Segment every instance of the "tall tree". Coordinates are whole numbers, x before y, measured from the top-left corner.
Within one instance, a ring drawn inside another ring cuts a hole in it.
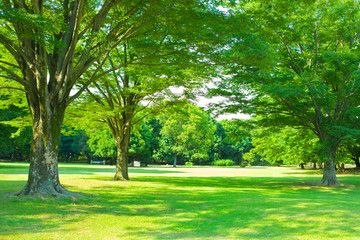
[[[6,73],[1,76],[24,86],[18,90],[25,91],[31,115],[33,127],[33,136],[31,146],[30,166],[27,184],[17,195],[35,195],[64,197],[78,195],[65,190],[59,180],[57,158],[61,128],[66,108],[75,99],[93,82],[99,77],[99,71],[102,67],[110,52],[117,46],[140,32],[158,16],[166,12],[174,4],[166,1],[132,1],[110,0],[103,1],[81,0],[48,1],[40,0],[26,1],[4,0],[0,2],[0,24],[3,26],[0,31],[0,42],[12,56],[13,60],[0,61],[0,69]],[[74,86],[91,67],[92,74],[75,93],[70,92]],[[11,69],[19,69],[19,73]]]
[[[102,67],[101,72],[110,72],[88,88],[86,97],[96,103],[97,109],[101,114],[93,115],[94,119],[104,122],[111,129],[117,148],[117,165],[114,180],[129,180],[128,167],[129,146],[132,126],[151,113],[158,112],[179,99],[177,95],[172,93],[171,87],[177,88],[181,87],[185,89],[185,93],[190,93],[192,88],[198,87],[214,73],[213,66],[219,56],[214,53],[224,41],[216,36],[225,30],[219,31],[218,25],[224,21],[224,15],[213,6],[197,1],[174,2],[174,8],[154,21],[155,27],[145,27],[145,34],[138,34],[132,38],[125,41],[111,52],[107,61]],[[214,19],[219,21],[214,25]],[[89,101],[85,100],[87,106]]]
[[[267,121],[271,121],[275,124],[285,124],[295,126],[304,126],[316,134],[322,146],[321,156],[325,164],[321,185],[330,186],[339,185],[335,170],[335,163],[336,151],[339,146],[353,135],[357,135],[359,110],[358,106],[360,85],[359,68],[360,61],[359,20],[359,3],[355,1],[329,1],[325,0],[288,2],[287,1],[253,1],[240,4],[234,13],[248,18],[251,32],[248,36],[238,40],[234,46],[232,70],[227,74],[233,74],[218,85],[223,89],[218,92],[241,104],[229,105],[230,110],[240,109],[263,116]],[[247,94],[248,98],[243,97]]]

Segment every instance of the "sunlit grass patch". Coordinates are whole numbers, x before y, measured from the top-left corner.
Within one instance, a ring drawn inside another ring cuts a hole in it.
[[[262,169],[262,176],[252,168],[253,176],[248,172],[243,176],[239,176],[240,172],[234,172],[228,177],[213,175],[214,169],[209,167],[209,177],[182,177],[183,172],[190,174],[187,168],[176,169],[172,176],[168,176],[170,169],[164,168],[142,170],[141,175],[131,174],[131,182],[112,181],[112,174],[101,172],[109,166],[91,166],[93,174],[84,174],[79,165],[69,174],[60,174],[61,182],[68,190],[92,194],[80,199],[39,199],[35,200],[0,197],[1,208],[0,213],[0,239],[331,239],[357,239],[360,228],[356,224],[360,216],[360,187],[346,188],[335,188],[300,186],[295,183],[307,181],[319,181],[321,176],[298,174],[296,169],[276,168]],[[27,174],[0,175],[0,192],[4,192],[20,190],[26,182]],[[357,176],[339,176],[340,181],[359,186],[360,182]]]

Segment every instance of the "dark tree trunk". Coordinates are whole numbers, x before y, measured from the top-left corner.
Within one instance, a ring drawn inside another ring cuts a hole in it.
[[[325,164],[323,173],[323,177],[320,184],[323,186],[339,186],[340,184],[338,180],[337,180],[335,167],[336,149],[334,148],[330,148],[328,151],[328,155],[326,159],[325,160]]]
[[[313,162],[313,169],[317,169],[316,162]]]
[[[354,157],[353,159],[355,163],[356,167],[356,168],[360,168],[360,164],[359,157]]]
[[[121,180],[125,181],[129,180],[128,169],[128,161],[129,145],[130,141],[131,127],[125,127],[124,131],[120,132],[121,136],[116,136],[117,157],[116,172],[114,178],[114,180]]]
[[[302,162],[300,165],[301,169],[304,169],[304,164]]]

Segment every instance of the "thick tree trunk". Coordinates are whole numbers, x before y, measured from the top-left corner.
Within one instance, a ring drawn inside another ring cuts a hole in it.
[[[80,196],[80,193],[72,193],[64,189],[64,187],[60,184],[58,170],[58,158],[57,160],[59,142],[62,123],[64,115],[65,108],[62,110],[57,112],[56,115],[50,115],[48,112],[44,120],[44,115],[40,117],[39,115],[33,118],[33,135],[31,143],[30,158],[30,165],[27,183],[23,189],[15,195],[27,195],[43,197],[53,196],[58,197],[63,197]]]
[[[316,162],[313,162],[313,169],[317,169]]]
[[[323,186],[339,186],[340,184],[338,180],[337,181],[335,166],[336,149],[332,148],[331,147],[328,151],[328,155],[326,159],[325,160],[325,164],[323,173],[323,177],[320,184]]]
[[[122,136],[116,136],[117,157],[116,170],[115,177],[114,175],[114,180],[121,180],[125,181],[129,180],[128,169],[128,161],[129,145],[130,141],[131,127],[127,127],[124,131]]]

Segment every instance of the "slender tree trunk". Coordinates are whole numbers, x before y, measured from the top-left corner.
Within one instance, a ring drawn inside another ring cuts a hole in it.
[[[337,180],[335,167],[336,149],[334,148],[330,148],[328,151],[328,155],[325,160],[325,164],[323,173],[323,177],[320,184],[323,186],[339,186],[340,184],[338,180]]]
[[[129,145],[130,141],[131,127],[126,127],[126,128],[122,134],[122,136],[116,136],[117,157],[116,170],[115,177],[114,175],[114,180],[121,180],[125,181],[129,180],[128,169],[128,161]]]
[[[175,151],[174,159],[173,166],[174,167],[176,167],[177,163],[177,152]]]
[[[316,162],[313,162],[313,169],[317,169]]]

